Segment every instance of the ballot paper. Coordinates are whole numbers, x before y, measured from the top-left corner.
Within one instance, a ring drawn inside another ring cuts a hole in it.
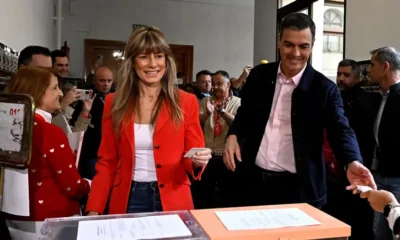
[[[203,151],[208,149],[206,148],[193,148],[189,150],[184,156],[184,157],[191,158],[198,152]]]
[[[217,211],[215,212],[218,217],[225,226],[229,231],[236,230],[245,230],[268,229],[276,228],[295,227],[305,226],[320,225],[321,223],[317,221],[299,209],[297,208],[288,208],[284,209],[276,209],[254,210],[226,211]]]
[[[19,216],[29,216],[30,212],[29,197],[29,188],[28,169],[20,170],[6,167],[4,170],[3,198],[2,206],[1,207],[1,211],[11,214]]]
[[[78,227],[78,233],[77,240],[86,240],[90,239],[103,240],[127,240],[150,239],[159,239],[166,238],[185,237],[192,236],[192,234],[177,214],[170,215],[152,216],[132,218],[123,218],[102,220],[80,221]]]
[[[363,193],[366,192],[373,190],[371,187],[367,186],[365,186],[357,185],[357,189]]]

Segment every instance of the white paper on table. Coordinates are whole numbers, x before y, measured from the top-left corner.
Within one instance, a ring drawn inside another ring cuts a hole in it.
[[[120,239],[126,240],[149,239],[155,239],[192,236],[192,234],[177,214],[172,215],[152,216],[133,218],[124,218],[101,220],[96,220],[80,221],[78,227],[78,233],[77,240],[85,240],[89,239],[104,240],[109,240]]]
[[[78,167],[82,145],[84,135],[84,131],[81,131],[77,132],[72,132],[67,134],[68,139],[70,147],[74,152],[76,156],[76,167]]]
[[[11,214],[21,216],[29,216],[30,212],[29,203],[29,190],[28,169],[23,170],[19,170],[5,167],[4,170],[3,198],[1,211]]]
[[[321,223],[317,221],[299,209],[297,208],[287,208],[285,209],[276,209],[254,210],[226,211],[217,211],[215,212],[218,217],[228,230],[243,230],[266,229],[276,228],[293,227],[307,226],[316,225],[320,225]]]

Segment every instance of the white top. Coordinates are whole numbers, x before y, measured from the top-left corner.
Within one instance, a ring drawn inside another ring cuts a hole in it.
[[[150,124],[138,124],[134,123],[135,148],[135,162],[134,169],[133,180],[139,182],[152,182],[157,181],[153,148],[153,139],[152,128]]]
[[[44,118],[47,123],[51,123],[52,119],[52,117],[51,113],[45,111],[41,109],[35,109],[35,113],[38,114]]]

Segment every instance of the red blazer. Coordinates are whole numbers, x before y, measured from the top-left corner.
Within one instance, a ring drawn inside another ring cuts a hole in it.
[[[192,159],[182,157],[193,147],[204,147],[205,143],[199,120],[199,108],[197,99],[194,95],[178,90],[180,99],[179,104],[184,113],[184,119],[177,129],[165,102],[163,104],[156,122],[153,138],[155,163],[162,205],[164,211],[180,210],[186,210],[193,209],[193,205],[190,187],[190,183],[187,173],[191,174],[198,180],[202,172],[194,176]],[[105,102],[102,126],[102,139],[98,154],[99,159],[96,165],[96,174],[92,182],[92,186],[87,204],[86,211],[94,211],[103,214],[108,198],[109,200],[109,214],[119,214],[126,213],[133,174],[133,169],[135,162],[134,127],[134,121],[133,117],[124,123],[126,127],[122,130],[118,140],[112,128],[112,120],[108,115],[110,111],[114,94],[109,94],[106,98]]]
[[[42,116],[35,114],[35,119],[33,131],[33,142],[31,160],[28,170],[30,207],[30,217],[7,217],[10,219],[30,221],[43,221],[47,218],[67,217],[80,213],[80,207],[79,198],[83,197],[89,193],[90,187],[88,182],[80,177],[75,165],[75,155],[69,145],[67,137],[61,128],[46,122]]]

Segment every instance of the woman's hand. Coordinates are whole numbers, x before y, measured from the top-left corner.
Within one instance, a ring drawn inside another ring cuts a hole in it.
[[[86,215],[89,216],[97,216],[100,214],[97,212],[91,211]]]
[[[193,162],[196,167],[200,167],[208,163],[212,156],[211,155],[211,149],[207,148],[208,149],[199,152],[195,152],[197,153],[191,157],[193,158],[191,158]]]

